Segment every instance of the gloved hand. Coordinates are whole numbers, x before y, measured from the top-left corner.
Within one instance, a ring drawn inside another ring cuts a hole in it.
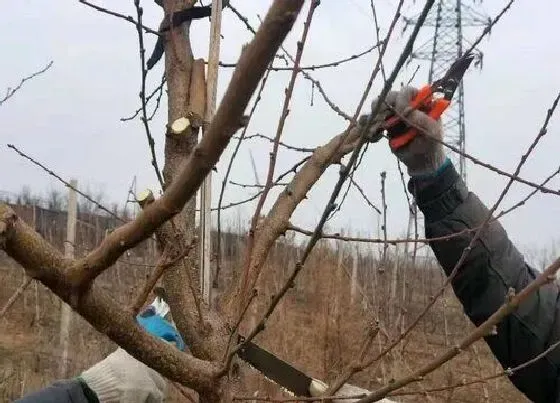
[[[443,137],[443,130],[441,122],[433,119],[425,113],[418,110],[411,109],[409,106],[411,101],[417,95],[418,89],[411,87],[405,87],[397,92],[391,92],[387,97],[386,102],[400,115],[404,116],[412,125],[422,129],[418,135],[408,144],[392,152],[406,165],[410,177],[422,178],[434,176],[451,162],[445,157],[442,144],[431,139],[442,141]],[[389,130],[389,137],[393,134]]]
[[[371,392],[365,389],[349,384],[344,384],[338,391],[335,395],[341,397],[341,399],[333,399],[332,401],[335,403],[349,403],[356,402],[362,398],[366,395],[370,394]],[[323,396],[328,389],[328,385],[321,381],[314,378],[310,386],[310,394],[314,397],[318,397]],[[387,399],[382,399],[378,402],[385,403],[395,403],[397,402]],[[343,398],[349,396],[360,396],[355,398]]]
[[[163,402],[165,396],[166,382],[164,378],[155,371],[134,358],[121,348],[119,348],[101,361],[85,371],[79,376],[97,396],[98,400],[102,402],[137,403],[137,402],[156,403]]]
[[[103,360],[82,373],[79,378],[86,383],[91,390],[96,394],[100,402],[115,402],[130,403],[135,402],[158,403],[163,401],[165,396],[166,382],[158,373],[134,358],[123,349],[119,348]],[[156,313],[155,307],[151,305],[136,317],[140,325],[148,332],[154,336],[173,344],[182,351],[186,348],[181,336],[172,324]]]
[[[383,104],[376,115],[375,119],[373,123],[369,128],[367,136],[369,142],[376,143],[382,138],[383,130],[379,130],[379,124],[386,120],[393,112],[391,110],[386,104],[394,104],[398,92],[390,92],[387,96]],[[379,101],[378,99],[374,99],[371,105],[371,110],[369,114],[361,115],[358,119],[357,125],[356,129],[359,130],[366,126],[369,119],[371,115],[376,108]]]

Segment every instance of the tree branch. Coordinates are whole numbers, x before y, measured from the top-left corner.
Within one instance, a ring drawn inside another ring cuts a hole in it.
[[[510,290],[503,305],[483,323],[460,341],[456,346],[452,347],[440,355],[432,361],[410,375],[394,381],[364,398],[357,403],[368,403],[377,401],[385,396],[390,392],[401,388],[411,383],[423,380],[425,375],[430,373],[463,351],[479,339],[490,334],[495,326],[499,323],[507,316],[517,309],[522,302],[541,287],[554,282],[557,272],[560,268],[560,257],[549,266],[533,281],[517,294],[515,294],[515,290],[511,289]]]
[[[53,64],[53,61],[50,61],[45,67],[38,71],[33,73],[28,76],[23,78],[17,86],[13,88],[8,88],[4,97],[0,98],[0,106],[9,99],[17,92],[22,88],[26,81],[28,81],[42,74],[51,68]]]
[[[122,14],[115,12],[103,7],[94,4],[86,0],[77,0],[81,3],[94,9],[98,11],[124,20],[135,25],[140,25],[145,32],[158,36],[162,35],[160,33],[148,27],[141,24],[141,22],[135,21],[133,17]]]
[[[8,300],[4,306],[0,311],[0,318],[2,318],[10,308],[23,293],[30,284],[31,284],[32,278],[28,276],[25,276],[24,280],[20,286]]]
[[[296,56],[294,62],[294,66],[289,83],[285,91],[284,103],[278,123],[272,149],[270,153],[269,165],[265,185],[256,206],[251,222],[251,227],[249,231],[243,274],[243,283],[240,309],[248,299],[247,281],[249,277],[248,271],[251,265],[251,255],[259,221],[264,204],[272,187],[280,139],[284,129],[289,112],[290,103],[298,74],[298,70],[306,41],[315,10],[319,6],[320,2],[316,0],[312,0],[306,20],[301,38],[298,42]]]
[[[139,50],[139,54],[141,69],[141,87],[139,95],[141,106],[142,115],[141,120],[144,127],[151,155],[151,163],[154,169],[158,181],[162,189],[165,189],[164,181],[158,165],[155,149],[155,142],[150,130],[149,122],[147,114],[146,82],[147,72],[145,61],[145,50],[143,33],[142,28],[142,23],[143,9],[140,5],[140,0],[135,0],[134,3],[137,13],[137,22],[136,27],[138,36]]]
[[[218,371],[214,364],[197,359],[181,352],[175,348],[152,337],[137,324],[133,316],[99,287],[93,284],[75,299],[69,270],[72,266],[72,261],[66,258],[26,224],[5,204],[0,204],[0,247],[26,270],[27,275],[41,282],[75,310],[100,332],[105,334],[113,341],[122,347],[133,356],[170,379],[197,390],[204,390],[213,388],[213,379]]]
[[[120,255],[151,235],[160,225],[181,211],[182,207],[195,193],[210,170],[214,167],[233,134],[237,131],[245,109],[253,93],[280,45],[290,30],[303,4],[303,0],[276,0],[271,7],[264,22],[252,41],[244,50],[220,106],[205,135],[187,159],[182,163],[177,176],[161,197],[140,214],[135,220],[120,227],[105,238],[103,242],[86,257],[76,262],[71,269],[71,281],[74,286],[82,286],[90,282],[117,260]]]

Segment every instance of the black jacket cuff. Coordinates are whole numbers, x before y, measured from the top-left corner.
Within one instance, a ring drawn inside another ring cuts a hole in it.
[[[408,185],[408,189],[413,195],[419,208],[424,215],[426,220],[430,222],[438,221],[450,213],[468,197],[468,189],[452,164],[449,164],[439,175],[433,178],[425,179],[419,179],[411,178]]]

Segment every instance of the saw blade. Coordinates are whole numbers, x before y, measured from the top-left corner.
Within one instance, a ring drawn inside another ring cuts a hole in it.
[[[245,342],[244,346],[238,351],[237,355],[266,377],[289,391],[297,396],[306,397],[312,397],[310,393],[310,386],[313,379],[279,358],[273,354],[265,350],[252,342]],[[238,343],[244,342],[243,336],[238,336]]]

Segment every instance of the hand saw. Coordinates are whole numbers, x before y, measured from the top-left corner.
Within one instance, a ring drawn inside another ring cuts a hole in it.
[[[238,344],[244,343],[236,355],[267,378],[296,396],[305,397],[312,397],[310,390],[311,383],[314,382],[312,378],[288,363],[280,359],[273,354],[250,341],[248,343],[243,336],[239,335],[237,339]],[[165,317],[169,310],[164,289],[157,286],[154,290],[156,297],[150,305],[161,316]]]
[[[260,372],[267,378],[284,388],[296,396],[305,397],[311,397],[310,388],[313,379],[304,373],[266,350],[251,342],[245,342],[244,336],[238,336],[238,343],[244,343],[242,348],[238,351],[237,355],[255,369]]]

